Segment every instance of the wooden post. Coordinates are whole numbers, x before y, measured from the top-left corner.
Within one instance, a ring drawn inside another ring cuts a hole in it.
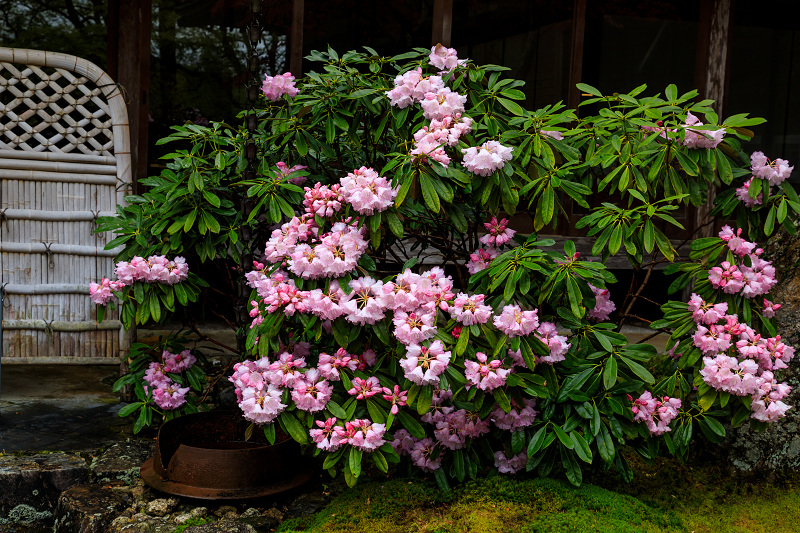
[[[302,74],[303,42],[304,10],[304,0],[293,0],[293,11],[291,32],[290,41],[290,71],[295,78],[300,78]]]
[[[452,38],[452,28],[453,0],[434,0],[432,34],[432,47],[439,43],[446,47],[450,47]]]
[[[151,23],[151,0],[109,0],[108,11],[108,71],[112,78],[123,87],[128,110],[132,167],[133,173],[133,190],[136,195],[141,192],[137,181],[146,177],[147,168],[149,106],[150,39]]]
[[[570,68],[568,80],[568,94],[567,107],[577,110],[580,102],[580,93],[575,86],[577,83],[581,82],[582,74],[582,63],[585,31],[586,19],[586,0],[574,0],[571,41],[571,53]]]
[[[719,117],[723,119],[727,94],[726,89],[728,85],[732,27],[732,0],[702,0],[700,7],[695,82],[701,97],[715,101],[714,108]],[[708,197],[705,204],[697,208],[694,220],[696,229],[706,222],[713,205],[716,190],[712,185],[708,191]],[[713,235],[714,227],[710,225],[700,230],[696,237],[709,237]]]

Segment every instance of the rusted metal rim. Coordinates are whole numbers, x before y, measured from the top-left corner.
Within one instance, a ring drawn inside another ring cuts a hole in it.
[[[203,499],[243,499],[273,495],[298,487],[310,479],[314,470],[309,460],[301,455],[299,445],[278,429],[276,444],[270,445],[259,430],[255,432],[251,440],[244,442],[244,432],[248,424],[239,413],[231,412],[194,413],[166,422],[159,431],[155,455],[144,463],[140,470],[141,478],[150,486],[160,491],[175,495]]]

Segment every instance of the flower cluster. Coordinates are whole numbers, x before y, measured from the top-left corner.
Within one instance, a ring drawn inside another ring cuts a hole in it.
[[[511,239],[516,233],[516,231],[508,228],[508,220],[504,218],[498,221],[497,217],[494,215],[490,221],[484,223],[487,233],[480,237],[479,241],[486,246],[483,248],[479,248],[470,255],[470,260],[466,265],[468,272],[472,275],[488,267],[494,259],[500,255],[499,248],[506,245],[510,246]]]
[[[89,290],[92,301],[98,305],[106,305],[114,296],[114,291],[119,291],[137,281],[148,283],[156,282],[171,285],[184,281],[188,276],[188,266],[183,257],[177,257],[172,261],[163,256],[151,256],[146,259],[135,255],[130,262],[121,261],[116,264],[115,274],[118,280],[111,280],[107,278],[102,279],[100,284],[90,283]]]
[[[295,77],[288,72],[280,75],[272,76],[265,75],[265,80],[262,85],[262,92],[269,101],[277,101],[281,96],[286,95],[293,97],[298,94],[298,90],[295,86]]]
[[[727,243],[728,248],[737,256],[742,259],[741,263],[726,261],[721,262],[719,266],[712,267],[708,273],[709,282],[716,289],[721,289],[727,294],[738,294],[750,298],[768,293],[776,283],[775,268],[771,263],[759,257],[763,252],[755,243],[749,242],[741,237],[742,229],[738,229],[735,233],[727,224],[719,233],[720,238]]]
[[[608,289],[603,289],[596,287],[589,283],[590,288],[595,297],[596,303],[594,307],[588,311],[588,316],[589,318],[600,321],[607,321],[609,318],[611,313],[615,311],[616,307],[614,303],[610,298],[610,294]]]
[[[506,161],[512,160],[512,148],[506,147],[495,141],[489,140],[479,147],[470,147],[462,150],[464,167],[472,173],[482,176],[489,176],[498,170],[503,168]]]
[[[643,422],[645,423],[651,435],[660,435],[670,431],[669,424],[672,420],[676,418],[682,403],[680,399],[676,398],[663,397],[660,401],[652,397],[650,391],[645,391],[638,399],[634,400],[628,395],[629,400],[633,402],[631,409],[634,414],[634,421]]]
[[[704,124],[695,116],[690,112],[687,115],[685,127],[686,129],[683,144],[690,148],[706,149],[715,148],[723,139],[725,133],[725,129],[711,130],[699,130],[691,129],[690,126],[701,126]]]
[[[794,348],[783,343],[780,336],[764,338],[734,314],[728,314],[728,302],[707,302],[694,293],[687,306],[697,327],[692,337],[694,346],[703,354],[703,367],[700,373],[705,383],[715,389],[738,396],[748,396],[752,398],[751,417],[768,423],[783,417],[788,407],[782,400],[791,389],[784,383],[778,383],[773,372],[785,368],[794,355]],[[749,285],[760,283],[748,269],[744,275],[726,261],[721,264],[728,274],[727,284],[712,282],[712,286],[730,294],[741,290],[744,297],[752,297],[755,289],[743,290]],[[742,239],[726,226],[720,235],[734,253],[747,254],[755,245]],[[763,299],[763,315],[770,319],[780,306]],[[757,293],[767,292],[775,281],[765,282],[761,280]],[[774,275],[774,270],[767,273],[762,266],[760,275]],[[738,287],[734,292],[727,289],[733,284]],[[754,267],[759,258],[751,256]]]
[[[152,362],[145,372],[144,379],[148,384],[145,389],[152,392],[153,400],[159,408],[166,410],[173,410],[178,408],[186,402],[185,396],[189,391],[190,387],[182,387],[173,381],[168,374],[177,374],[190,369],[196,362],[196,358],[188,349],[176,354],[165,350],[162,354],[163,363]]]
[[[793,169],[793,166],[789,166],[788,161],[780,158],[770,161],[761,151],[755,151],[751,156],[751,168],[754,177],[767,180],[770,186],[778,186],[789,177]]]

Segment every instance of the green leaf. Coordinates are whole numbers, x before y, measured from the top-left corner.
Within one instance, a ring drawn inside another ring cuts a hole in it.
[[[403,426],[410,434],[416,438],[420,439],[425,438],[425,431],[421,425],[412,417],[408,414],[402,409],[398,413],[398,417],[400,421]]]
[[[492,393],[495,400],[500,408],[506,413],[510,413],[511,409],[511,405],[509,400],[504,390],[500,388],[496,388]]]
[[[581,92],[590,94],[590,95],[598,97],[602,97],[602,93],[597,89],[590,85],[583,83],[577,83],[576,86]]]
[[[339,419],[346,419],[347,415],[345,411],[336,401],[329,400],[325,407],[333,416]]]
[[[297,442],[300,444],[306,444],[308,440],[308,435],[306,429],[294,415],[287,411],[285,411],[279,415],[278,419],[282,429],[288,434]]]
[[[118,417],[126,417],[130,415],[140,408],[144,405],[142,402],[136,402],[127,405],[121,409],[118,413]]]
[[[524,116],[524,111],[522,107],[514,101],[503,98],[497,98],[497,101],[511,113],[517,116]]]
[[[426,174],[420,174],[420,183],[425,204],[434,212],[438,213],[441,207],[439,197],[434,187],[430,177]]]
[[[575,444],[565,431],[561,427],[556,424],[553,424],[553,429],[556,435],[562,444],[564,446],[570,450],[574,448]]]
[[[606,362],[603,373],[603,384],[605,389],[608,390],[612,388],[616,384],[617,380],[617,364],[613,354]]]
[[[647,383],[651,384],[655,382],[655,378],[653,376],[648,370],[638,363],[628,358],[623,356],[619,356],[619,359],[638,377]]]
[[[390,230],[396,237],[401,238],[403,237],[404,231],[403,226],[397,214],[394,210],[384,212],[383,217],[386,221],[388,225]]]
[[[531,439],[528,444],[527,450],[527,454],[529,458],[533,457],[541,448],[545,440],[547,426],[545,425],[538,430]]]
[[[592,460],[592,452],[585,438],[578,432],[573,430],[569,435],[575,445],[574,449],[579,458],[590,465]]]

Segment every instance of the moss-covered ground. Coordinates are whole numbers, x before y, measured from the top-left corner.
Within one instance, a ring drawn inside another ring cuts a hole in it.
[[[800,483],[786,479],[777,481],[767,476],[732,476],[719,466],[691,466],[664,460],[652,465],[636,463],[636,478],[627,485],[611,473],[595,472],[586,477],[590,480],[578,489],[559,479],[495,476],[466,483],[446,495],[438,491],[433,481],[420,478],[365,482],[341,494],[324,510],[311,517],[289,520],[281,525],[279,532],[339,532],[402,533],[412,532],[451,533],[471,532],[480,533],[569,533],[721,532],[730,533],[760,532],[779,533],[800,531]]]

